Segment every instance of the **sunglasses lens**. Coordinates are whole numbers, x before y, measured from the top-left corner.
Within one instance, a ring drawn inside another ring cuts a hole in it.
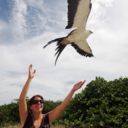
[[[33,103],[31,104],[38,104],[39,101],[42,105],[44,102],[43,100],[35,100],[31,102]]]
[[[35,100],[31,103],[33,104],[37,104],[38,102],[38,100]]]
[[[43,100],[39,100],[41,101],[39,102],[43,104],[45,102]]]

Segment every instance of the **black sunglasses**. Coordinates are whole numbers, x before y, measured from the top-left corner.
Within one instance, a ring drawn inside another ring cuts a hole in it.
[[[30,103],[32,104],[38,104],[39,101],[42,105],[44,102],[44,100],[35,100]]]

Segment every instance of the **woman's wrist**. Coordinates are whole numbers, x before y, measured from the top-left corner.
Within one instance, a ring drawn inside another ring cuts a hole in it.
[[[73,93],[76,91],[73,87],[71,91]]]
[[[31,81],[33,79],[30,77],[28,77],[28,80]]]

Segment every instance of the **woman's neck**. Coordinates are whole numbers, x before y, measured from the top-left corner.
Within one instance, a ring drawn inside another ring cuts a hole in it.
[[[35,122],[35,120],[39,120],[42,119],[43,115],[42,117],[42,113],[33,113],[32,116]]]

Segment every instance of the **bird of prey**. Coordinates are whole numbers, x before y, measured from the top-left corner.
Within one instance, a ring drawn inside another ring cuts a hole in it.
[[[57,42],[57,46],[55,55],[57,55],[55,62],[55,66],[57,61],[57,60],[59,56],[64,49],[68,44],[70,44],[75,48],[77,52],[83,56],[90,57],[92,57],[93,56],[92,51],[88,44],[86,40],[91,33],[92,35],[92,31],[89,30],[85,30],[86,25],[88,17],[90,13],[92,6],[91,0],[68,0],[68,26],[67,24],[66,29],[72,28],[76,28],[74,30],[67,35],[67,37],[64,37],[58,38],[48,42],[44,47],[44,48],[48,45],[54,42]]]

